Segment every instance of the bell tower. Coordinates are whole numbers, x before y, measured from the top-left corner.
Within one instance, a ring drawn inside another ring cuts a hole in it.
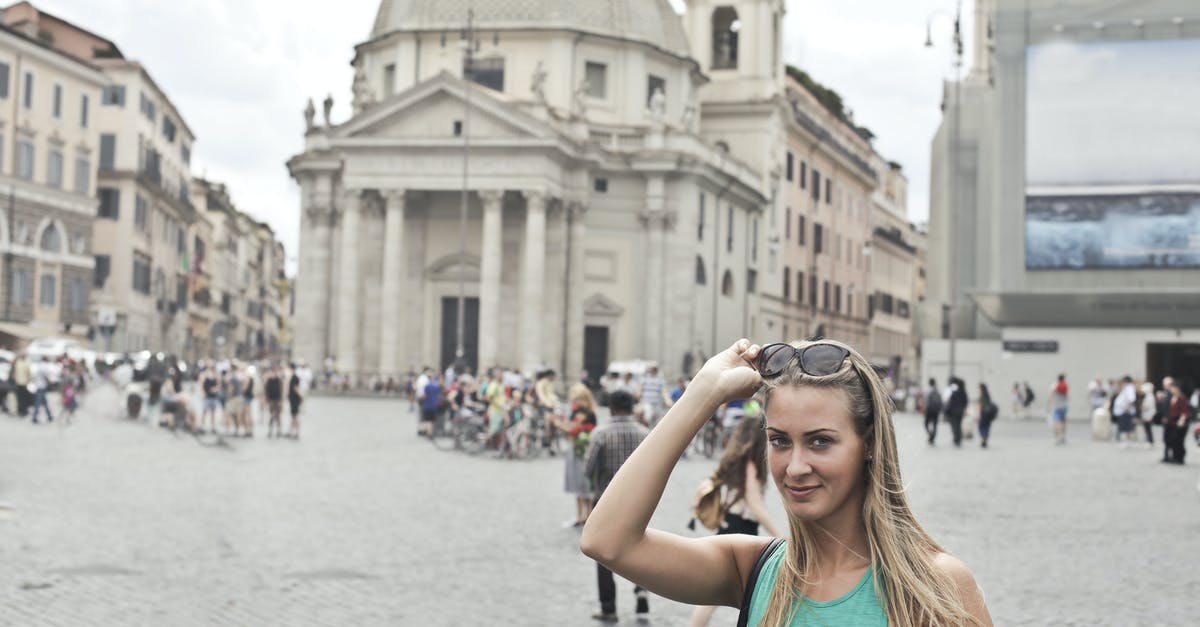
[[[770,98],[782,92],[783,74],[782,22],[785,11],[785,0],[686,0],[687,13],[684,19],[692,54],[713,82],[706,88],[706,100],[756,100]]]

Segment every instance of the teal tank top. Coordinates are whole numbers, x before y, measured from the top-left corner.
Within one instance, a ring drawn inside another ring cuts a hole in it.
[[[872,566],[868,568],[863,577],[853,589],[841,597],[828,601],[815,601],[805,598],[798,608],[791,623],[791,627],[850,625],[865,627],[886,627],[888,623],[885,609],[875,591]],[[763,565],[751,597],[748,625],[759,625],[764,616],[775,581],[785,553],[786,542],[781,544]]]

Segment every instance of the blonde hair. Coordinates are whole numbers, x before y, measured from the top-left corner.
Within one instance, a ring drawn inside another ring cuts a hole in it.
[[[889,624],[898,627],[925,625],[982,625],[968,611],[958,596],[956,583],[934,563],[935,555],[944,551],[921,526],[909,507],[901,479],[892,417],[893,405],[885,387],[872,367],[851,347],[835,341],[821,340],[791,343],[798,349],[814,344],[830,344],[844,348],[850,352],[842,368],[834,374],[818,377],[803,373],[796,359],[777,377],[765,381],[759,392],[767,408],[773,390],[782,387],[815,387],[839,389],[845,393],[854,427],[870,454],[865,473],[865,495],[862,514],[869,546],[875,592],[885,606]],[[776,627],[789,625],[797,611],[802,611],[806,590],[814,583],[806,576],[816,571],[817,560],[814,523],[799,519],[789,511],[789,541],[761,624]]]
[[[596,402],[589,388],[582,383],[576,383],[569,389],[568,399],[575,402],[578,407],[585,409],[595,414],[597,409]]]

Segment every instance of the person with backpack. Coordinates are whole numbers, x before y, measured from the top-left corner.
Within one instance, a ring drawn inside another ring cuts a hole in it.
[[[780,537],[784,534],[771,520],[766,510],[763,497],[767,483],[766,452],[767,439],[761,418],[748,416],[741,419],[725,448],[717,467],[712,476],[704,485],[712,488],[702,497],[716,500],[723,515],[717,527],[717,535],[734,534],[758,535],[760,525],[765,527],[770,537]],[[717,606],[697,606],[692,613],[690,627],[706,627]]]
[[[601,564],[663,596],[688,604],[742,607],[742,624],[780,626],[796,624],[913,627],[919,625],[992,626],[986,602],[968,566],[948,553],[924,530],[908,501],[900,467],[892,402],[878,374],[864,357],[846,344],[825,339],[759,347],[743,338],[707,361],[681,398],[621,466],[595,506],[581,537],[581,551]],[[768,469],[780,493],[789,524],[787,537],[775,539],[737,534],[692,539],[647,528],[681,454],[720,404],[757,393],[764,401]]]
[[[268,374],[264,382],[264,397],[269,418],[267,438],[282,437],[281,420],[284,386],[279,366],[275,364],[271,364]]]
[[[935,441],[939,418],[943,409],[943,403],[941,394],[936,385],[936,379],[930,378],[925,392],[924,405],[924,422],[925,430],[928,436],[928,442],[930,446],[935,445]]]
[[[945,419],[951,428],[954,447],[961,447],[962,435],[962,424],[963,418],[969,405],[969,399],[965,390],[965,382],[959,378],[951,376],[948,397],[945,403],[944,411]]]
[[[999,408],[992,400],[987,385],[983,383],[979,383],[979,390],[980,394],[979,401],[979,420],[978,427],[981,439],[981,448],[987,448],[992,425],[998,414]]]

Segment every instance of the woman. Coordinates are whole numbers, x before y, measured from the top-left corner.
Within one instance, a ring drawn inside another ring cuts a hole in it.
[[[848,346],[830,341],[770,345],[761,349],[744,338],[706,363],[680,400],[621,467],[586,523],[581,540],[582,551],[620,574],[664,596],[689,604],[742,606],[752,624],[779,625],[840,624],[871,625],[992,625],[989,613],[968,567],[944,551],[923,529],[909,508],[900,474],[890,399],[871,365]],[[675,463],[692,437],[719,404],[735,398],[747,398],[761,388],[765,405],[769,468],[782,496],[790,525],[786,543],[768,554],[753,587],[746,589],[749,576],[771,539],[735,534],[689,539],[646,529]]]
[[[1168,463],[1184,465],[1186,452],[1185,448],[1186,428],[1189,415],[1188,400],[1177,383],[1172,379],[1166,389],[1170,399],[1167,414],[1165,418],[1166,424],[1170,429],[1171,436],[1167,444],[1169,455]],[[1163,440],[1167,440],[1165,434]]]
[[[783,535],[770,519],[766,511],[763,499],[767,478],[766,457],[767,440],[761,419],[756,415],[747,415],[741,419],[724,450],[714,476],[725,485],[724,502],[730,503],[725,512],[724,520],[716,535],[741,534],[757,536],[760,523],[771,536],[776,537]],[[697,606],[693,612],[691,619],[691,627],[705,627],[716,610],[716,606]]]
[[[1143,428],[1146,440],[1146,448],[1152,449],[1154,444],[1153,432],[1152,428],[1156,421],[1156,411],[1157,409],[1154,384],[1149,381],[1144,381],[1140,387],[1139,413],[1138,411],[1139,421]]]
[[[287,384],[288,392],[288,399],[291,421],[288,436],[293,439],[299,439],[300,435],[300,415],[305,392],[302,388],[301,380],[296,369],[295,364],[290,364],[288,371],[288,380]]]
[[[998,407],[992,402],[988,388],[986,384],[980,382],[979,387],[980,396],[979,401],[979,424],[978,426],[981,439],[981,448],[987,448],[990,431],[993,422],[997,416],[998,412]]]
[[[569,443],[565,458],[565,491],[576,496],[576,516],[573,526],[580,527],[585,523],[590,511],[593,496],[590,483],[584,472],[583,460],[592,431],[596,425],[596,403],[590,390],[583,383],[577,383],[569,390],[568,401],[571,405],[571,413],[569,419],[554,418],[557,427],[567,434]]]

